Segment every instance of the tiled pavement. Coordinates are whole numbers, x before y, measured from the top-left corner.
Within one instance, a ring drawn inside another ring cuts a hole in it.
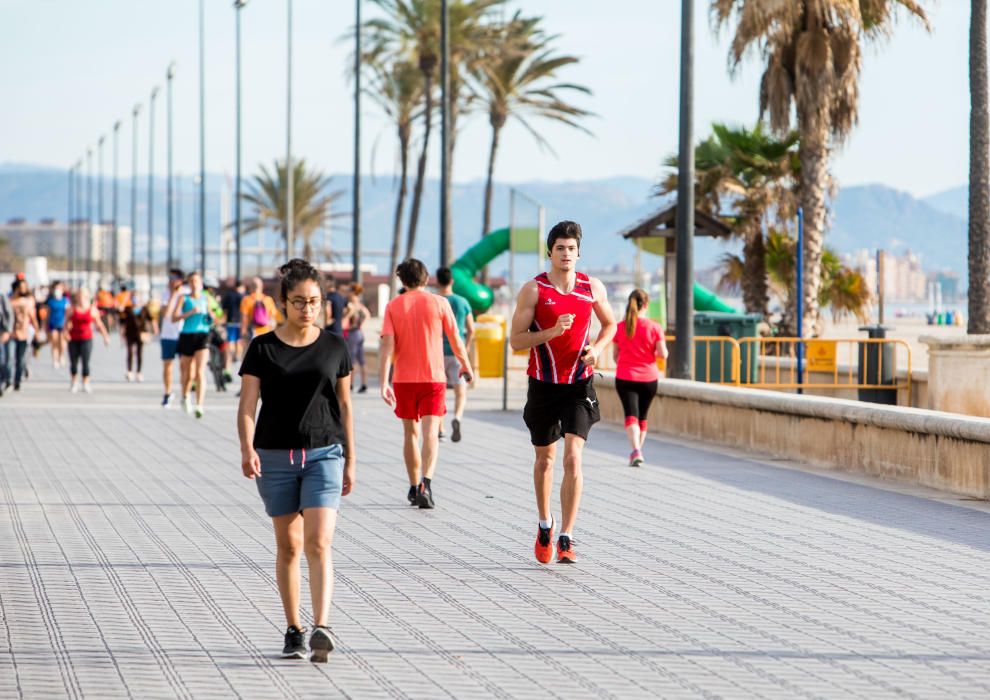
[[[23,391],[0,402],[0,697],[354,697],[466,698],[701,697],[990,697],[990,512],[734,456],[705,447],[651,438],[646,469],[624,467],[624,437],[614,429],[597,427],[586,457],[584,505],[575,535],[581,562],[575,567],[539,566],[531,557],[534,524],[529,448],[518,411],[475,410],[465,421],[465,442],[443,445],[433,513],[407,507],[397,424],[374,393],[357,397],[359,457],[358,488],[345,502],[335,545],[337,585],[332,623],[340,644],[326,666],[279,660],[283,622],[273,576],[273,537],[253,485],[239,475],[232,396],[210,395],[204,420],[158,408],[157,361],[149,356],[149,381],[141,386],[123,383],[118,348],[97,350],[96,394],[73,396],[41,359]]]

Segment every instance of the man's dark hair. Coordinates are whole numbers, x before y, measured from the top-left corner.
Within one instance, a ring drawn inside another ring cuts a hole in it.
[[[169,271],[169,276],[179,279],[185,279],[186,276],[181,269],[177,268],[170,268]]]
[[[410,288],[422,287],[426,284],[429,278],[429,273],[424,263],[417,259],[413,258],[408,258],[397,266],[396,272],[400,280],[405,287]]]
[[[452,283],[453,279],[451,268],[444,266],[437,268],[435,275],[439,286],[446,287]]]
[[[327,291],[335,291],[337,288],[337,282],[334,276],[329,276],[326,280],[326,287]]]
[[[547,253],[551,253],[556,242],[560,239],[571,239],[576,240],[579,252],[582,238],[582,230],[580,224],[569,220],[559,222],[553,226],[548,235],[547,242]]]
[[[283,304],[287,302],[289,292],[303,281],[313,281],[318,285],[322,284],[322,276],[318,269],[306,260],[296,258],[279,267],[280,297]]]

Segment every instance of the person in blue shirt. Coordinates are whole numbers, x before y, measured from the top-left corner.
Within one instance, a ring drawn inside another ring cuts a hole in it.
[[[47,332],[51,347],[53,367],[59,368],[65,365],[66,337],[64,331],[66,322],[67,312],[71,305],[70,299],[65,293],[64,284],[56,279],[51,286],[50,293],[45,303],[48,309],[47,326]]]
[[[203,290],[203,282],[200,273],[193,271],[188,276],[187,281],[190,291],[177,302],[173,315],[173,322],[184,322],[178,339],[177,352],[180,357],[180,374],[184,408],[187,413],[192,412],[193,408],[190,397],[192,382],[196,383],[196,397],[195,414],[197,418],[203,417],[206,385],[205,378],[205,369],[209,356],[208,338],[213,322],[222,315],[210,302]]]
[[[471,342],[475,330],[471,307],[468,301],[463,297],[454,293],[452,272],[449,267],[439,267],[436,272],[438,293],[446,299],[451,307],[456,321],[458,332],[469,355]],[[467,384],[461,375],[460,365],[446,337],[443,338],[444,353],[444,361],[447,389],[454,389],[455,401],[454,417],[452,421],[452,429],[451,440],[458,443],[461,439],[461,423],[466,405]],[[443,437],[443,428],[441,424],[440,436]]]

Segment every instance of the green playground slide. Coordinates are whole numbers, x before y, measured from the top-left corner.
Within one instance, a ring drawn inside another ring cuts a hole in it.
[[[492,232],[465,252],[451,267],[453,278],[453,289],[455,293],[467,299],[476,314],[484,313],[492,306],[494,299],[491,288],[478,282],[474,278],[482,268],[503,253],[508,251],[510,246],[510,228],[501,228]],[[712,292],[699,284],[694,284],[694,311],[715,311],[735,313],[735,309],[728,305]]]

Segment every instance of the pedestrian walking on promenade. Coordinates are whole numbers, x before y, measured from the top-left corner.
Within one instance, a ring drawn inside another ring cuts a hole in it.
[[[71,307],[71,301],[65,292],[64,284],[60,281],[54,281],[45,304],[48,310],[47,323],[47,332],[51,350],[53,367],[57,369],[65,365],[66,339],[64,331],[68,312]]]
[[[245,343],[249,342],[252,338],[272,331],[277,327],[278,313],[274,300],[264,292],[264,283],[260,277],[253,277],[251,284],[251,293],[245,296],[241,303],[241,337]]]
[[[640,467],[644,461],[642,450],[646,438],[648,411],[657,391],[659,372],[656,362],[657,358],[667,358],[668,352],[663,331],[660,325],[646,316],[649,302],[648,294],[643,289],[635,289],[629,296],[624,319],[618,325],[613,345],[613,351],[616,364],[615,386],[623,408],[625,419],[625,428],[632,451],[629,458],[629,466]]]
[[[357,393],[365,393],[367,389],[367,371],[364,348],[365,339],[362,327],[364,322],[370,317],[370,313],[362,300],[363,286],[354,282],[350,287],[347,306],[344,312],[344,320],[346,324],[345,335],[345,341],[350,353],[355,372],[360,374],[360,382]]]
[[[157,326],[147,306],[140,303],[140,298],[135,293],[131,298],[131,303],[123,308],[121,315],[121,331],[125,341],[127,350],[126,357],[126,372],[125,377],[128,382],[134,381],[143,382],[142,366],[143,362],[143,349],[144,345],[153,333],[157,333]]]
[[[540,563],[549,563],[553,557],[553,537],[555,526],[550,505],[557,440],[564,438],[564,474],[560,491],[562,520],[556,548],[558,563],[573,563],[576,558],[572,536],[582,492],[582,453],[592,425],[600,419],[598,401],[593,385],[594,365],[614,336],[616,325],[604,286],[598,279],[576,272],[582,234],[580,225],[572,221],[561,221],[552,228],[546,240],[551,269],[525,284],[519,294],[511,326],[510,344],[514,350],[530,349],[528,372],[529,384],[524,416],[535,451],[534,482],[539,519],[535,556]],[[598,318],[601,328],[593,344],[590,340],[592,311]]]
[[[453,276],[450,267],[439,267],[436,272],[438,293],[445,298],[451,307],[457,326],[457,331],[463,342],[468,356],[475,329],[470,303],[465,298],[453,292]],[[451,438],[452,442],[459,442],[462,436],[461,429],[461,422],[465,410],[467,397],[467,386],[460,374],[460,365],[449,343],[445,337],[443,341],[444,363],[447,389],[453,389],[455,399]],[[443,435],[442,418],[440,434]]]
[[[94,326],[103,338],[105,346],[109,346],[109,333],[101,318],[101,312],[93,302],[87,289],[81,287],[76,293],[69,313],[66,331],[69,339],[68,346],[70,373],[70,392],[75,393],[79,392],[78,373],[80,361],[82,366],[82,390],[86,393],[92,393],[90,381],[90,362],[93,345],[93,332]]]
[[[435,507],[432,484],[438,453],[438,436],[441,417],[446,413],[445,398],[446,380],[442,344],[443,336],[448,339],[460,364],[458,374],[471,382],[470,364],[450,306],[444,298],[424,290],[429,278],[426,266],[417,259],[408,259],[397,266],[397,273],[406,291],[389,302],[386,307],[381,335],[379,371],[382,398],[394,408],[396,416],[402,420],[404,433],[404,458],[410,485],[407,496],[409,503],[427,509]]]
[[[243,476],[255,480],[267,514],[272,518],[277,546],[276,579],[287,623],[282,657],[306,658],[305,632],[300,616],[300,552],[304,552],[308,563],[314,627],[309,640],[310,661],[325,662],[333,644],[328,624],[333,588],[332,543],[341,496],[347,496],[354,487],[356,461],[350,389],[351,362],[342,338],[316,326],[323,300],[320,272],[305,260],[293,259],[280,268],[280,299],[285,308],[286,323],[274,332],[255,337],[246,352],[239,371],[242,378],[238,423]],[[259,397],[262,409],[257,415]]]
[[[27,350],[33,334],[38,334],[38,325],[36,319],[36,303],[26,279],[18,279],[13,282],[11,304],[13,321],[11,334],[14,358],[13,389],[19,392],[22,380],[26,374]]]
[[[346,297],[338,291],[335,278],[329,277],[326,284],[327,291],[326,295],[325,314],[326,329],[342,337],[343,337],[343,322],[348,301]]]
[[[184,285],[185,275],[181,269],[174,268],[169,270],[167,295],[162,304],[160,324],[160,347],[162,364],[164,393],[161,405],[166,409],[171,407],[173,398],[172,386],[174,373],[173,369],[178,347],[178,340],[184,325],[183,321],[176,321],[172,319],[180,301],[189,290]]]
[[[193,271],[188,276],[186,281],[189,287],[189,293],[182,296],[172,314],[172,320],[176,322],[183,321],[183,326],[178,339],[177,350],[180,360],[180,377],[184,411],[188,413],[193,411],[190,394],[194,381],[196,385],[195,417],[200,418],[204,415],[204,404],[206,388],[205,375],[205,367],[209,357],[208,338],[214,319],[220,316],[210,305],[209,300],[203,290],[203,282],[199,272]]]
[[[245,288],[243,284],[230,278],[227,283],[227,287],[221,298],[221,305],[224,315],[224,323],[226,328],[227,348],[225,359],[225,367],[229,372],[234,361],[240,361],[243,351],[243,346],[241,342],[241,307],[245,294]]]
[[[10,365],[9,345],[13,328],[13,315],[11,303],[6,294],[0,291],[0,397],[2,397],[5,391],[10,387],[12,379]]]

